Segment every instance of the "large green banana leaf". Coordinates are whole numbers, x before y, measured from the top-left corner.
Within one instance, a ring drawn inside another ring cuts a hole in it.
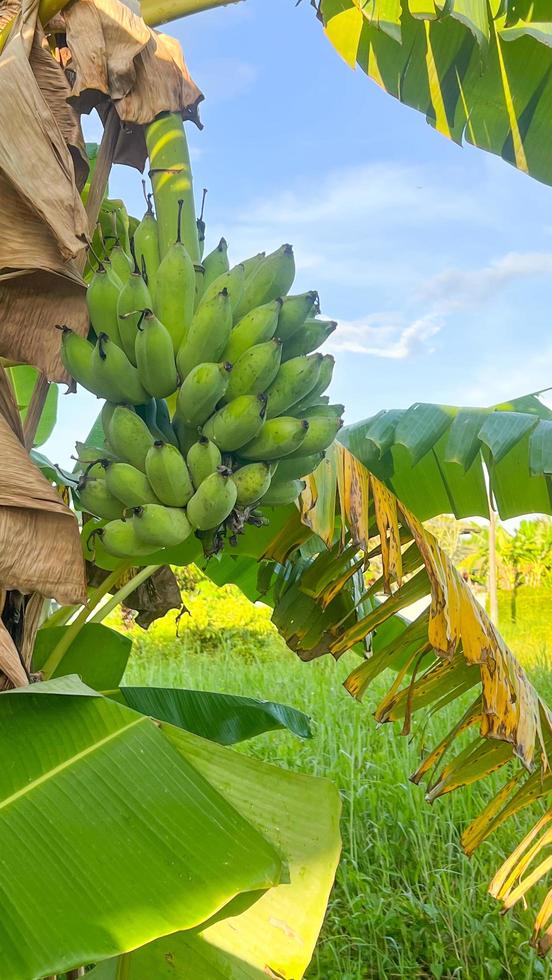
[[[317,6],[328,37],[351,68],[358,64],[382,88],[402,102],[421,111],[437,130],[460,144],[463,140],[496,154],[523,171],[548,184],[552,184],[552,159],[549,149],[552,127],[552,10],[548,0],[410,0],[319,0]]]
[[[130,638],[99,623],[87,623],[81,629],[66,652],[62,660],[53,673],[53,677],[74,674],[78,675],[84,683],[95,690],[104,691],[117,688],[121,680],[131,651],[132,643]],[[54,627],[38,629],[34,645],[32,667],[34,672],[39,672],[47,661],[48,657],[63,636],[67,627]]]
[[[295,774],[209,744],[168,726],[162,728],[180,753],[250,822],[287,858],[291,882],[269,890],[256,902],[244,910],[234,903],[235,915],[222,921],[215,921],[206,928],[178,934],[160,940],[124,957],[102,964],[89,975],[91,980],[160,980],[165,977],[175,980],[266,980],[267,976],[300,980],[309,963],[324,914],[340,851],[338,826],[340,803],[336,789],[327,780]],[[233,760],[230,774],[227,760],[230,753]]]
[[[270,731],[287,730],[302,738],[312,738],[312,733],[308,716],[293,707],[279,703],[214,692],[189,690],[177,688],[137,687],[123,686],[116,697],[135,710],[184,729],[189,732],[224,745],[230,745]]]
[[[1,976],[7,980],[31,980],[126,952],[166,934],[199,926],[241,893],[260,891],[281,882],[287,875],[282,856],[215,788],[150,719],[93,692],[71,676],[3,694],[0,698],[0,738],[4,749],[0,773],[0,827],[3,888],[0,903]],[[226,779],[233,781],[233,755],[225,756]]]
[[[406,410],[383,410],[373,417],[344,428],[338,439],[422,521],[444,513],[452,513],[458,518],[488,516],[487,477],[499,515],[504,519],[536,512],[552,514],[552,413],[534,394],[488,408],[462,408],[418,402]]]

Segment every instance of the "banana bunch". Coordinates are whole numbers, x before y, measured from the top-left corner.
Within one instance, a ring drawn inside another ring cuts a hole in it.
[[[343,405],[331,405],[325,392],[332,378],[334,358],[317,350],[336,328],[336,322],[320,319],[317,292],[289,295],[295,272],[292,246],[286,244],[268,255],[262,252],[231,267],[224,238],[198,265],[193,263],[181,239],[182,200],[174,217],[173,241],[162,255],[156,217],[148,199],[148,209],[139,224],[110,211],[115,244],[92,265],[87,297],[90,325],[88,340],[62,326],[62,360],[76,382],[106,401],[101,413],[105,446],[83,465],[78,494],[81,509],[102,521],[95,532],[108,553],[121,558],[145,555],[181,543],[193,532],[203,540],[206,555],[220,550],[227,534],[232,542],[247,524],[266,524],[267,514],[258,507],[274,507],[295,502],[305,486],[304,478],[318,466],[342,425]]]

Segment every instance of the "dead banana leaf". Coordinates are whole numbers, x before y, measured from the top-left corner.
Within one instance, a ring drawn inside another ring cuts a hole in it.
[[[63,12],[66,34],[66,48],[64,59],[67,75],[71,82],[71,103],[78,112],[88,112],[95,106],[102,116],[112,103],[123,125],[115,153],[115,162],[128,164],[143,170],[147,156],[143,127],[164,111],[178,112],[198,123],[197,106],[204,97],[189,75],[179,43],[171,37],[155,32],[119,0],[80,0],[69,5]]]
[[[4,590],[17,590],[23,593],[39,592],[46,597],[54,597],[60,604],[81,602],[87,598],[83,558],[75,514],[65,506],[58,495],[31,461],[27,453],[4,418],[0,416],[0,457],[4,462],[0,472],[0,588]]]
[[[465,832],[464,845],[469,854],[507,819],[551,791],[552,714],[459,573],[428,531],[345,447],[335,445],[327,466],[320,466],[308,480],[301,506],[303,520],[332,547],[306,563],[304,557],[276,568],[274,620],[289,645],[304,661],[328,653],[336,657],[375,635],[375,646],[346,680],[345,688],[360,701],[376,678],[389,668],[395,672],[388,691],[374,712],[377,722],[400,721],[402,734],[409,734],[420,712],[424,720],[472,690],[470,707],[461,711],[455,724],[431,750],[426,749],[412,781],[426,780],[426,796],[429,801],[488,776],[516,758],[522,764],[514,779],[510,768],[502,789]],[[552,810],[540,820],[495,876],[490,891],[507,909],[526,897],[529,890],[551,871]],[[552,889],[548,894],[537,917],[532,942],[542,954],[552,948]],[[430,603],[411,624],[394,625],[385,643],[385,625],[401,610],[426,596]],[[359,569],[367,560],[378,557],[383,573],[371,586],[357,587]],[[332,521],[324,501],[331,499],[332,491],[338,494]],[[337,490],[324,484],[337,478]]]
[[[37,20],[38,0],[25,0],[0,58],[0,201],[0,356],[35,365],[51,380],[67,380],[59,357],[60,339],[54,323],[66,322],[84,336],[88,328],[84,284],[73,260],[82,252],[88,233],[88,225],[75,178],[75,167],[81,181],[87,175],[83,142],[78,119],[67,102],[69,88],[61,66],[56,62],[45,45],[43,32]]]
[[[11,637],[0,619],[0,670],[10,682],[8,686],[21,687],[27,686],[29,682],[26,672],[23,667],[18,651]],[[3,687],[2,682],[0,679],[0,689]]]

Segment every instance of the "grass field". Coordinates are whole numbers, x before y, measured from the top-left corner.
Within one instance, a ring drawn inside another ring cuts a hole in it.
[[[309,773],[329,776],[339,787],[344,803],[342,829],[344,852],[322,935],[308,976],[313,980],[386,980],[390,978],[462,978],[466,980],[519,980],[552,976],[550,969],[534,955],[528,944],[534,908],[501,918],[497,904],[485,892],[489,880],[502,858],[534,820],[535,811],[507,825],[469,862],[459,848],[459,833],[488,797],[488,785],[454,793],[430,807],[423,801],[423,791],[407,781],[418,757],[416,745],[400,738],[387,727],[375,728],[370,709],[383,685],[374,690],[374,699],[359,705],[340,686],[354,660],[303,665],[290,654],[268,624],[266,614],[243,604],[237,628],[235,595],[213,602],[212,586],[187,601],[193,613],[178,639],[174,639],[174,613],[137,639],[127,673],[127,682],[192,687],[280,700],[307,711],[315,722],[315,739],[302,743],[290,735],[274,733],[251,741],[240,749],[266,760]],[[538,688],[552,703],[552,678],[546,666],[552,643],[546,636],[552,619],[549,594],[520,596],[518,625],[514,629],[504,620],[504,632],[519,657],[527,664]],[[457,706],[439,716],[438,732],[449,728],[459,714]],[[507,597],[500,604],[507,617]]]

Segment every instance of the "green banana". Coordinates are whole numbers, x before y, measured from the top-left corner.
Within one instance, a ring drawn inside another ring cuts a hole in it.
[[[303,478],[315,470],[325,456],[324,452],[314,453],[308,456],[301,455],[294,458],[287,457],[279,461],[276,473],[273,479],[274,483],[284,482]]]
[[[145,390],[154,398],[162,398],[173,394],[177,386],[177,375],[173,344],[171,337],[164,325],[151,310],[144,310],[138,324],[138,331],[135,348],[138,375]]]
[[[199,260],[201,261],[203,257],[205,244],[205,240],[206,224],[204,218],[205,201],[208,189],[204,188],[202,197],[201,210],[196,222],[197,233],[199,254]]]
[[[99,537],[105,550],[113,556],[122,558],[139,556],[151,553],[153,549],[139,541],[131,521],[120,519],[111,521],[102,528],[98,529],[92,533]]]
[[[129,407],[119,405],[114,410],[107,433],[110,445],[119,458],[131,464],[138,469],[145,473],[145,462],[147,454],[153,444],[154,439],[145,422],[133,411]]]
[[[232,365],[228,362],[219,363],[208,362],[197,365],[192,369],[183,382],[178,392],[175,412],[187,426],[196,426],[203,424],[213,412],[217,404],[226,393],[231,375]]]
[[[156,411],[155,427],[161,438],[165,441],[175,446],[179,446],[172,426],[167,402],[163,399],[155,399]]]
[[[238,264],[228,271],[217,277],[203,292],[198,309],[199,312],[203,306],[208,303],[222,291],[226,290],[228,294],[233,316],[242,295],[244,284],[244,269],[242,264]]]
[[[236,502],[237,496],[237,488],[230,476],[230,471],[221,466],[217,471],[209,475],[200,485],[189,501],[187,507],[188,518],[194,528],[201,530],[209,530],[217,527],[229,516]]]
[[[144,309],[151,308],[152,304],[151,294],[136,264],[134,270],[120,292],[117,303],[117,312],[118,326],[122,349],[132,364],[136,367],[135,341],[138,330],[138,323]]]
[[[108,439],[109,424],[110,424],[113,414],[117,406],[116,403],[105,401],[101,410],[101,421],[105,439]]]
[[[83,475],[89,480],[105,480],[105,465],[108,461],[102,458],[88,464]]]
[[[147,504],[142,507],[136,508],[133,513],[132,524],[138,541],[152,549],[175,546],[183,542],[192,533],[192,528],[183,509],[155,504]]]
[[[289,341],[284,344],[282,361],[286,361],[293,357],[303,354],[307,354],[318,349],[329,337],[335,330],[337,326],[337,321],[318,320],[312,318],[305,320],[300,330],[293,335]]]
[[[113,402],[124,403],[132,405],[145,403],[150,397],[141,384],[137,370],[130,362],[120,347],[110,340],[107,334],[101,332],[91,357],[93,383],[96,394]]]
[[[59,328],[62,330],[61,359],[66,370],[73,379],[89,391],[95,393],[94,385],[95,383],[93,371],[92,359],[94,348],[91,343],[65,325]]]
[[[123,285],[128,281],[133,269],[133,263],[117,240],[115,245],[112,249],[109,255],[109,259],[113,273],[118,277]]]
[[[86,294],[87,305],[91,324],[97,336],[102,333],[108,336],[117,346],[121,347],[121,339],[119,333],[117,311],[118,297],[124,285],[108,263],[101,263],[92,278]]]
[[[133,508],[148,503],[159,503],[159,499],[155,494],[145,474],[129,463],[104,461],[106,485],[111,494],[127,508]]]
[[[335,360],[332,355],[323,355],[322,357],[319,377],[315,385],[310,392],[293,405],[293,414],[300,418],[302,412],[310,407],[326,400],[322,395],[329,385],[332,379]]]
[[[342,404],[335,404],[323,403],[321,404],[316,404],[305,409],[304,410],[301,416],[310,420],[317,417],[326,417],[341,418],[345,410],[345,406]]]
[[[220,451],[216,445],[204,436],[201,436],[198,441],[193,444],[188,451],[186,461],[192,480],[194,487],[197,489],[206,478],[217,470],[217,468],[221,465],[222,459]]]
[[[161,430],[157,424],[157,400],[151,397],[145,405],[136,406],[136,411],[139,416],[146,424],[154,440],[159,440],[166,441],[164,436]],[[173,443],[177,442],[173,432]]]
[[[342,419],[331,416],[326,417],[313,417],[308,423],[308,431],[301,447],[301,456],[320,452],[327,449],[334,440],[343,423]],[[299,455],[298,451],[291,454],[292,458]]]
[[[272,461],[288,455],[297,450],[305,440],[310,424],[305,420],[300,420],[287,416],[283,416],[266,421],[258,436],[240,450],[240,456],[247,459]]]
[[[244,260],[241,264],[244,270],[244,278],[247,279],[256,272],[261,263],[263,262],[266,257],[266,253],[262,251]]]
[[[319,300],[317,291],[310,291],[305,293],[285,297],[280,312],[277,333],[284,343],[290,340],[301,328],[305,323],[307,317],[319,312]]]
[[[266,392],[267,398],[267,418],[274,418],[280,415],[309,393],[317,383],[320,374],[322,359],[322,355],[317,353],[310,355],[303,355],[289,360],[282,364],[276,377]]]
[[[123,510],[122,504],[109,490],[104,479],[90,478],[86,475],[78,483],[78,493],[82,510],[104,519],[110,519],[121,517]]]
[[[154,304],[155,312],[171,336],[174,351],[177,352],[187,333],[193,318],[195,301],[196,277],[194,265],[181,239],[181,224],[183,200],[179,200],[177,232],[176,241],[169,247],[158,268],[154,293]]]
[[[239,449],[256,436],[263,426],[266,400],[263,395],[241,395],[225,405],[209,418],[203,427],[203,434],[215,443],[222,452],[230,452]]]
[[[158,234],[157,223],[151,202],[151,195],[147,195],[147,210],[134,233],[133,242],[138,267],[145,273],[144,278],[151,292],[155,289],[157,273],[160,262]]]
[[[275,335],[277,326],[279,313],[283,301],[279,298],[254,309],[244,316],[236,325],[232,331],[227,345],[222,358],[234,364],[242,354],[251,347],[269,340]]]
[[[189,449],[198,440],[198,426],[191,427],[186,425],[178,415],[175,415],[172,422],[172,427],[176,437],[178,447],[183,456],[186,456]]]
[[[111,238],[119,241],[125,251],[129,252],[129,217],[123,199],[106,199],[101,203],[99,214],[99,221],[101,228],[103,237],[106,241]]]
[[[295,276],[295,266],[292,246],[286,244],[264,258],[250,276],[246,279],[240,300],[234,312],[235,319],[239,319],[252,309],[279,297],[287,294]]]
[[[291,480],[279,482],[271,485],[261,500],[261,506],[279,506],[291,503],[297,499],[306,486],[305,481],[298,479],[291,479]]]
[[[222,237],[217,247],[204,258],[202,264],[204,268],[203,283],[203,292],[221,275],[229,271],[229,266],[227,250],[227,241]]]
[[[179,349],[177,355],[177,366],[181,378],[185,379],[192,369],[201,363],[219,361],[223,351],[227,344],[232,327],[232,316],[230,296],[227,289],[223,288],[208,299],[203,300],[194,316],[186,337]]]
[[[243,394],[258,394],[265,391],[276,377],[280,366],[282,347],[281,340],[273,339],[261,344],[255,345],[243,353],[234,365],[226,391],[225,400],[229,401]]]
[[[271,469],[269,464],[265,462],[255,462],[243,466],[232,474],[232,479],[236,486],[237,490],[236,503],[241,506],[248,507],[258,501],[267,491],[271,482]]]
[[[186,463],[180,451],[172,445],[156,440],[146,456],[146,474],[150,484],[160,502],[175,508],[183,507],[194,493],[194,489]]]

